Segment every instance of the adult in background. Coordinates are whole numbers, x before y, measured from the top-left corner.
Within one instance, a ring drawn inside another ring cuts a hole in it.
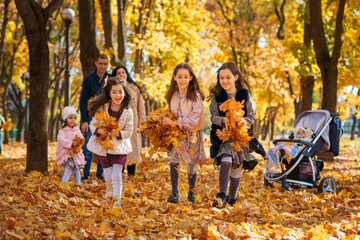
[[[89,126],[92,119],[89,115],[88,106],[88,100],[93,97],[101,93],[101,90],[105,82],[109,75],[106,71],[108,67],[109,61],[107,55],[102,54],[97,57],[95,62],[96,68],[94,72],[84,78],[82,88],[80,100],[81,126],[81,131],[85,138],[85,143],[83,147],[83,152],[85,156],[86,165],[83,170],[84,176],[83,174],[82,180],[88,179],[90,172],[92,157],[92,152],[87,149],[87,144],[91,136],[91,132]],[[103,180],[103,169],[101,164],[97,162],[97,167],[96,176],[98,179]]]
[[[132,109],[134,116],[134,127],[131,138],[131,143],[133,151],[127,155],[127,159],[128,159],[127,163],[131,163],[127,165],[128,176],[135,176],[136,164],[141,163],[141,155],[140,155],[142,148],[142,144],[141,133],[137,133],[137,128],[140,127],[140,123],[146,120],[145,107],[144,101],[142,96],[142,92],[139,86],[131,77],[127,69],[123,66],[118,66],[112,71],[112,75],[121,78],[126,79],[127,83],[127,87],[129,90],[131,98],[130,105]]]

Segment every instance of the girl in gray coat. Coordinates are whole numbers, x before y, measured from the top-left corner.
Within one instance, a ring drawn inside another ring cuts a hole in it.
[[[210,110],[212,123],[210,135],[211,144],[210,151],[211,158],[215,159],[215,164],[220,165],[219,180],[219,185],[220,191],[216,196],[217,200],[213,204],[213,206],[220,207],[224,207],[228,203],[232,206],[236,201],[236,197],[240,181],[240,174],[245,160],[248,161],[252,156],[246,149],[236,154],[234,148],[227,141],[223,143],[216,134],[216,131],[223,128],[227,123],[227,119],[225,116],[225,112],[220,111],[219,106],[229,99],[234,98],[239,102],[244,101],[244,109],[245,113],[241,121],[244,121],[246,125],[251,126],[255,122],[256,106],[250,94],[250,87],[248,83],[242,75],[236,65],[231,62],[226,62],[217,70],[217,83],[211,86],[208,100],[211,100]],[[229,195],[226,195],[230,178]]]

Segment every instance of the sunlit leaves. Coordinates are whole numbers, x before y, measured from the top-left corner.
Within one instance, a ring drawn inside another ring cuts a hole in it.
[[[4,130],[9,131],[12,129],[13,125],[12,120],[11,122],[11,118],[7,118],[7,121],[6,122],[2,124],[2,128],[4,128]]]
[[[106,136],[104,136],[100,135],[96,137],[101,146],[102,146],[106,149],[114,149],[115,145],[113,139],[117,133],[119,129],[119,127],[116,118],[113,117],[107,114],[105,109],[102,108],[97,112],[95,114],[96,117],[99,122],[99,124],[94,124],[95,127],[104,129],[107,133]]]
[[[187,201],[188,182],[185,163],[179,165],[179,204],[169,204],[166,200],[171,190],[169,168],[169,157],[163,154],[155,154],[151,157],[144,157],[144,161],[137,166],[135,178],[128,178],[124,173],[123,183],[122,208],[112,208],[112,201],[105,197],[106,184],[95,179],[95,164],[91,170],[90,179],[81,186],[74,185],[71,177],[69,185],[62,188],[60,183],[63,169],[58,167],[55,160],[55,144],[49,144],[49,173],[44,175],[39,172],[25,173],[26,145],[16,143],[5,145],[3,153],[0,157],[0,207],[1,211],[0,226],[0,239],[7,239],[125,239],[328,239],[355,239],[360,233],[360,222],[359,205],[360,193],[359,150],[357,142],[341,142],[340,156],[331,162],[326,162],[321,177],[330,176],[335,179],[338,187],[338,194],[320,193],[315,189],[292,190],[284,193],[281,192],[280,183],[275,183],[276,189],[265,188],[263,182],[265,166],[263,161],[250,173],[242,174],[236,204],[232,207],[228,206],[224,209],[216,209],[210,206],[217,192],[218,170],[209,162],[197,168],[197,182],[195,192],[196,203],[192,204]],[[144,148],[143,153],[149,156]]]
[[[167,125],[163,123],[164,116],[174,120],[176,119],[175,115],[167,109],[165,110],[159,109],[148,115],[145,121],[141,123],[141,129],[147,137],[149,137],[150,141],[154,148],[155,152],[159,150],[162,151],[169,151],[172,147],[177,148],[179,141],[186,138],[186,136],[183,132],[179,127],[180,126]]]
[[[216,133],[220,140],[224,141],[229,141],[231,146],[233,146],[235,150],[235,154],[240,151],[242,151],[242,147],[245,147],[251,139],[247,131],[250,127],[245,125],[245,123],[241,120],[245,113],[243,110],[243,102],[238,102],[233,98],[223,103],[219,108],[221,111],[226,112],[227,121],[224,128],[220,131],[218,129]]]
[[[68,154],[72,157],[73,157],[78,153],[81,151],[82,147],[85,142],[85,139],[76,135],[75,136],[74,140],[73,138],[73,143],[71,148],[68,150]]]

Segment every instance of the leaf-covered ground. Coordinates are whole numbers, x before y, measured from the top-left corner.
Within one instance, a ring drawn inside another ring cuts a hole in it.
[[[324,193],[320,194],[316,189],[293,190],[282,194],[279,183],[274,190],[263,186],[264,168],[263,161],[253,172],[242,174],[238,196],[238,202],[232,207],[217,209],[210,206],[218,190],[218,169],[215,169],[210,161],[198,168],[198,178],[196,190],[196,204],[191,204],[186,200],[187,178],[185,167],[182,163],[180,178],[180,204],[169,204],[166,200],[171,190],[168,161],[168,157],[156,155],[151,159],[147,156],[145,161],[137,167],[137,176],[131,179],[124,175],[123,182],[122,209],[112,207],[111,201],[105,197],[105,183],[95,179],[95,169],[92,169],[90,180],[85,182],[83,186],[74,186],[72,177],[68,187],[62,188],[60,181],[63,172],[62,168],[57,167],[55,160],[55,144],[49,144],[49,173],[45,176],[37,172],[25,174],[25,163],[26,147],[21,144],[5,145],[3,154],[0,159],[0,239],[178,239],[359,239],[360,231],[360,158],[360,146],[356,143],[342,144],[340,156],[332,162],[326,162],[321,175],[335,177],[338,187],[337,194]]]

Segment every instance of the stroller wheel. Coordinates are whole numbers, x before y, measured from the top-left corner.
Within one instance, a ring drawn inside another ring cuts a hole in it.
[[[319,185],[318,188],[320,193],[324,192],[330,192],[334,194],[336,193],[336,184],[333,178],[329,177],[326,177],[321,180]]]

